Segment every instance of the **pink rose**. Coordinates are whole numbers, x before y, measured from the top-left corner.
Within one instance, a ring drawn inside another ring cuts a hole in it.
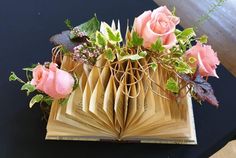
[[[196,67],[198,64],[199,68],[199,71],[201,76],[214,76],[218,78],[218,76],[216,73],[216,69],[218,64],[219,66],[220,62],[217,56],[217,52],[216,54],[213,49],[208,45],[204,45],[199,42],[197,44],[188,50],[185,54],[188,60],[191,56],[192,57],[196,59],[196,63],[195,61],[192,66]]]
[[[49,69],[41,65],[36,66],[33,70],[33,79],[31,80],[31,84],[36,86],[36,89],[42,91],[50,96],[55,99],[65,98],[66,96],[72,92],[74,83],[74,78],[68,72],[58,69],[56,64],[55,63],[51,63],[49,67]]]
[[[166,6],[162,6],[152,11],[146,11],[142,14],[139,17],[135,18],[134,25],[134,31],[138,33],[138,35],[144,39],[144,41],[143,46],[146,48],[150,48],[152,43],[154,43],[160,38],[162,42],[164,47],[168,49],[172,48],[176,43],[177,41],[176,37],[174,33],[176,26],[179,22],[180,21],[178,17],[172,15],[172,13],[168,10]]]

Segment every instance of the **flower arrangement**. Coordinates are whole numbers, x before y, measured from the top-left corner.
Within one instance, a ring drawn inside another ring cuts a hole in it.
[[[217,57],[217,53],[212,49],[210,45],[206,45],[207,39],[206,35],[197,38],[193,28],[188,28],[181,30],[176,28],[180,21],[179,17],[175,16],[175,13],[168,10],[166,6],[162,6],[152,11],[147,11],[135,18],[133,28],[128,25],[124,40],[122,37],[119,20],[117,24],[113,21],[110,27],[106,22],[99,22],[96,16],[79,26],[73,27],[70,21],[66,20],[65,22],[69,29],[51,37],[50,41],[56,45],[52,50],[52,61],[42,64],[36,64],[29,68],[22,69],[26,71],[27,81],[18,78],[16,74],[12,71],[9,80],[12,81],[18,81],[23,84],[21,90],[26,90],[28,95],[33,92],[37,93],[32,98],[29,104],[31,108],[35,103],[40,103],[45,102],[50,106],[53,100],[58,100],[62,105],[66,104],[67,100],[71,93],[79,85],[78,76],[72,71],[68,71],[61,69],[62,59],[66,56],[71,57],[74,62],[82,64],[91,72],[91,67],[98,66],[97,63],[101,58],[106,60],[111,70],[118,71],[116,67],[129,61],[131,64],[131,70],[138,70],[140,76],[146,76],[147,80],[152,84],[156,84],[159,89],[166,92],[171,99],[177,99],[183,97],[188,93],[199,102],[206,101],[218,107],[218,102],[211,86],[207,81],[209,76],[217,77],[216,69],[220,62]],[[157,68],[162,68],[169,76],[165,83],[160,85],[154,82],[150,76],[151,72],[155,72]],[[119,69],[119,73],[123,74],[128,73],[126,70]],[[120,77],[119,84],[122,84],[122,77]],[[134,83],[138,83],[137,79]]]

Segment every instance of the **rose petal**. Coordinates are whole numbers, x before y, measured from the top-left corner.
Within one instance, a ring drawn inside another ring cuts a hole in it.
[[[163,45],[163,47],[167,48],[165,49],[169,49],[172,48],[175,44],[176,46],[177,41],[176,37],[174,33],[172,33],[166,36],[162,37]]]
[[[146,23],[151,19],[151,13],[153,13],[149,10],[150,11],[146,11],[142,14],[136,18],[135,17],[134,24],[134,30],[141,36]]]
[[[199,52],[197,58],[198,59],[199,69],[201,75],[203,76],[208,73],[209,73],[205,67],[205,66],[202,61],[200,54]]]
[[[56,82],[55,88],[56,92],[64,96],[65,96],[69,94],[70,94],[73,89],[74,82],[74,78],[67,72],[59,69],[56,71],[55,78],[55,84]]]
[[[36,85],[36,89],[43,91],[44,91],[44,85],[48,77],[49,72],[47,70],[43,69],[42,70],[42,75],[39,81],[35,83],[38,83]]]
[[[43,91],[50,96],[56,99],[57,99],[61,98],[61,94],[60,96],[55,90],[55,82],[54,75],[55,77],[55,72],[54,72],[50,70],[48,76],[48,77],[43,86]]]

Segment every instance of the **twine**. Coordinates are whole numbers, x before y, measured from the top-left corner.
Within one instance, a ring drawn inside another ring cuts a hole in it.
[[[93,66],[102,70],[104,67],[108,67],[110,70],[111,74],[114,78],[117,83],[125,87],[122,91],[122,92],[126,97],[131,98],[136,98],[139,96],[141,89],[141,82],[147,82],[143,80],[145,76],[148,80],[147,83],[149,89],[155,94],[165,99],[172,99],[174,96],[176,99],[176,95],[165,90],[162,85],[160,85],[151,78],[150,73],[151,69],[151,65],[153,61],[153,59],[149,56],[146,58],[132,62],[131,63],[131,60],[123,61],[117,61],[111,62],[107,61],[104,65],[100,66],[97,65],[98,61],[103,59],[101,55],[98,59],[95,65],[90,65],[92,70]],[[62,63],[63,58],[63,54],[61,50],[62,46],[61,45],[54,47],[52,50],[52,61],[55,63],[59,55],[59,58],[60,62]],[[171,74],[172,74],[178,78],[181,78],[169,65],[163,64],[161,60],[158,60],[157,64],[158,68],[160,67],[165,70],[166,70],[167,76]],[[185,97],[190,90],[188,86],[188,88],[187,92],[186,90],[187,84],[180,88],[180,93],[179,91],[178,97],[182,98]],[[81,64],[86,64],[78,61],[74,61],[73,60],[74,64],[71,69],[70,69],[66,71],[72,72],[76,70]],[[137,89],[137,93],[134,97],[130,95],[131,87],[135,85]],[[154,90],[152,84],[153,84],[159,88],[165,95],[163,95],[160,93]],[[127,83],[127,79],[130,75],[130,79],[129,83]],[[184,95],[181,95],[181,93],[184,89]],[[144,64],[143,64],[139,62],[143,60]],[[127,90],[128,86],[130,88]],[[132,63],[133,63],[134,66],[132,66]],[[169,53],[168,51],[167,54]]]

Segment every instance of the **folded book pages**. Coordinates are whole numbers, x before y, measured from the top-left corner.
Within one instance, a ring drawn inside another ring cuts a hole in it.
[[[197,144],[196,138],[191,98],[188,93],[178,100],[171,98],[170,92],[158,86],[164,84],[169,77],[169,75],[159,64],[155,72],[147,66],[150,62],[149,59],[144,58],[136,62],[129,61],[131,60],[110,63],[101,55],[94,66],[88,66],[88,65],[73,61],[71,56],[64,56],[61,68],[69,72],[75,73],[79,81],[79,86],[74,90],[70,96],[66,106],[59,105],[58,101],[54,101],[52,105],[47,127],[47,132],[46,139],[73,140],[106,141],[136,142],[147,143],[162,143]]]

